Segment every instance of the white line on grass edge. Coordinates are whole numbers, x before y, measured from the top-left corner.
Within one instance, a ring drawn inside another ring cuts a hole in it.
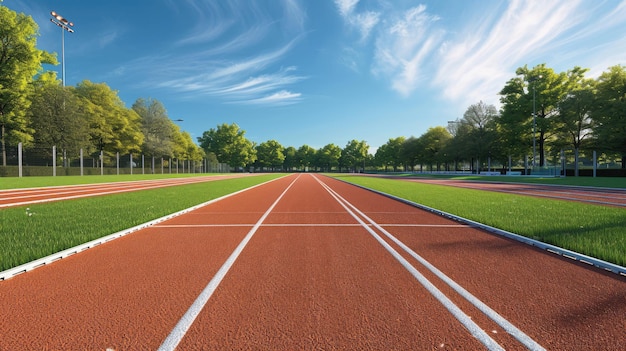
[[[456,221],[470,225],[494,234],[498,235],[542,249],[551,253],[599,268],[622,276],[626,276],[626,267],[621,266],[605,261],[549,244],[517,234],[493,227],[458,216],[421,204],[393,195],[344,180],[333,177],[330,178],[391,198],[404,203]]]
[[[4,271],[0,272],[0,282],[11,278],[15,276],[32,270],[94,247],[127,235],[137,231],[157,224],[173,218],[182,215],[213,203],[266,184],[277,180],[284,177],[279,177],[220,197],[194,206],[159,218],[124,230],[119,232],[108,235],[88,242],[50,255],[12,268]]]

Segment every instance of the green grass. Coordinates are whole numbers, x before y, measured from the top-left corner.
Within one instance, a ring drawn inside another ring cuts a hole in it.
[[[2,209],[0,213],[0,271],[5,270],[96,239],[193,206],[280,176],[280,174],[273,174],[214,181],[194,184],[95,197]]]
[[[0,177],[0,189],[30,188],[34,187],[55,186],[68,185],[89,184],[115,182],[147,180],[171,178],[180,178],[215,175],[221,175],[219,174],[180,174],[145,174],[123,175],[101,175],[79,176],[35,177]]]
[[[561,185],[588,186],[598,187],[621,188],[626,188],[626,178],[620,177],[569,177],[535,177],[513,176],[488,176],[466,175],[444,175],[426,174],[404,173],[393,174],[398,177],[407,177],[430,178],[444,179],[465,180],[481,181],[527,183],[538,184]]]
[[[342,175],[333,175],[337,178],[390,194],[446,212],[560,247],[623,266],[626,266],[626,213],[625,209],[573,202],[491,192],[411,182],[400,182],[396,180],[370,177]]]

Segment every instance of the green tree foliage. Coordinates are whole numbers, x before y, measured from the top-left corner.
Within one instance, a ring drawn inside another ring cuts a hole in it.
[[[316,154],[316,150],[310,146],[305,144],[298,148],[296,152],[296,158],[297,166],[302,169],[305,170],[312,166],[315,161]]]
[[[230,125],[224,123],[216,128],[205,131],[201,137],[198,137],[198,141],[205,152],[215,154],[219,162],[226,163],[232,167],[243,167],[250,164],[256,160],[256,152],[251,141],[245,138],[245,131],[240,129],[238,125],[234,123]]]
[[[285,170],[290,171],[294,170],[297,164],[296,155],[296,148],[292,146],[288,146],[290,147],[286,147],[283,153],[285,155],[285,159],[283,163],[283,166]]]
[[[622,168],[626,168],[626,67],[620,65],[609,67],[608,71],[602,73],[597,81],[597,90],[596,101],[592,115],[593,119],[596,124],[594,130],[594,138],[597,145],[608,152],[620,155],[622,160]]]
[[[107,156],[114,157],[116,153],[125,154],[133,152],[140,152],[144,137],[141,131],[141,118],[133,109],[127,109],[122,101],[118,96],[116,91],[111,90],[109,86],[104,83],[93,83],[86,80],[76,85],[76,94],[82,101],[81,105],[83,109],[82,113],[85,114],[90,124],[90,136],[94,152],[104,151]]]
[[[342,151],[341,159],[340,164],[355,171],[356,172],[359,168],[363,168],[368,155],[369,146],[364,140],[360,141],[352,139],[354,140],[349,141]]]
[[[326,171],[331,171],[333,168],[338,166],[342,151],[340,147],[332,143],[326,145],[317,151],[317,157],[320,168]]]
[[[595,91],[595,81],[591,79],[584,79],[584,73],[588,70],[577,67],[568,72],[569,78],[569,83],[568,92],[558,104],[559,112],[556,126],[558,133],[558,138],[552,143],[556,152],[568,144],[574,148],[575,156],[575,175],[578,176],[578,159],[579,151],[585,142],[591,137],[592,129],[594,124],[591,115],[594,107]]]
[[[386,171],[388,167],[392,167],[394,171],[397,171],[398,167],[403,164],[403,160],[401,156],[401,152],[402,146],[407,139],[404,137],[399,137],[395,138],[390,138],[386,144],[384,144],[378,148],[375,155],[375,159],[377,163],[383,166]]]
[[[141,130],[144,136],[144,141],[141,148],[144,155],[160,157],[174,157],[174,137],[178,130],[177,126],[172,122],[168,116],[165,108],[159,100],[138,98],[131,108],[141,117]]]
[[[281,168],[285,159],[285,155],[283,154],[284,148],[278,141],[274,140],[270,140],[259,144],[256,146],[256,150],[257,158],[256,163],[261,167],[270,167],[274,169]]]
[[[36,48],[38,32],[38,26],[31,17],[24,14],[19,14],[0,5],[0,146],[2,153],[2,165],[6,167],[6,143],[15,144],[19,142],[28,143],[32,141],[32,136],[34,132],[28,125],[27,111],[30,104],[29,96],[32,90],[31,82],[34,76],[42,70],[42,63],[56,64],[55,56]]]
[[[414,170],[419,161],[422,157],[423,151],[422,143],[421,139],[411,136],[402,144],[399,153],[400,153],[400,157],[406,169]]]
[[[436,165],[437,170],[440,170],[440,164],[445,162],[444,150],[446,145],[452,137],[448,131],[443,127],[439,126],[430,128],[419,138],[421,139],[420,143],[423,150],[421,161],[432,168],[432,165]]]
[[[57,81],[37,80],[34,85],[34,92],[32,96],[32,103],[29,110],[32,128],[35,130],[34,139],[35,146],[51,150],[53,146],[77,155],[80,149],[89,149],[89,122],[81,112],[80,101],[74,93],[72,87],[62,87]]]

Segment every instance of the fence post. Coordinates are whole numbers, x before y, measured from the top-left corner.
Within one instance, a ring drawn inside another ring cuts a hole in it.
[[[103,164],[104,160],[103,157],[103,150],[101,150],[100,155],[100,161],[101,175],[103,175]]]
[[[141,158],[142,160],[142,175],[145,174],[145,156],[143,153]]]
[[[22,149],[23,147],[21,142],[19,142],[18,145],[18,170],[19,178],[22,178],[23,174],[22,157]]]
[[[562,169],[563,177],[566,177],[566,161],[564,151],[564,149],[561,149],[561,165]]]
[[[84,174],[83,168],[84,168],[83,151],[82,147],[80,150],[80,175],[83,176]]]
[[[52,159],[53,173],[53,177],[57,176],[56,175],[56,146],[53,146],[52,149]]]
[[[119,175],[119,169],[120,157],[119,152],[116,152],[116,165],[117,175]]]
[[[132,153],[130,153],[130,173],[132,176],[133,172],[133,166]]]
[[[595,150],[593,152],[593,177],[595,178],[597,174],[597,154]]]

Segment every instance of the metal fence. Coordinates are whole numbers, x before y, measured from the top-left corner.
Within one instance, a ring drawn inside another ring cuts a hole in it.
[[[205,159],[198,161],[157,156],[150,156],[139,154],[120,154],[110,155],[103,152],[92,154],[87,154],[81,150],[77,152],[70,152],[66,150],[59,150],[55,147],[49,149],[35,148],[23,149],[20,144],[17,148],[7,148],[7,166],[0,166],[0,176],[12,176],[16,177],[29,176],[93,175],[147,174],[224,173],[231,172],[231,168],[226,164],[220,163],[212,163]]]

